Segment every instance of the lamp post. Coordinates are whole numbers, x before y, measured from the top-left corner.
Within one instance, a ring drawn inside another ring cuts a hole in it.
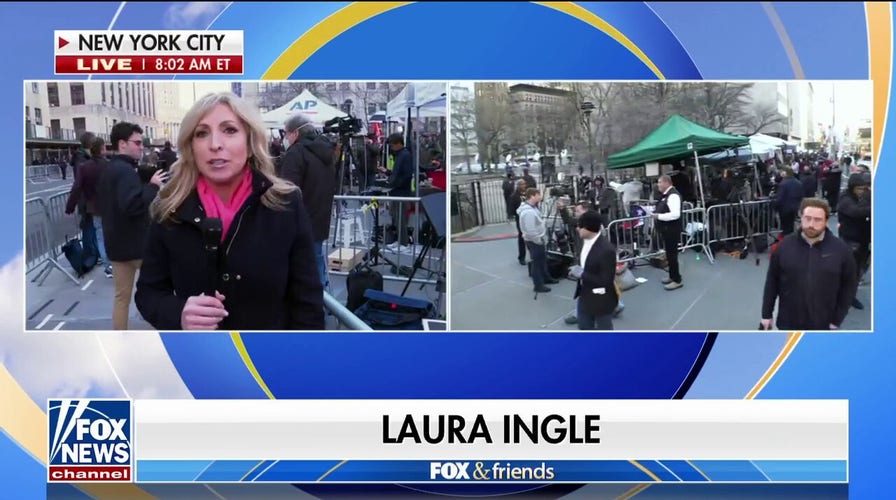
[[[590,165],[590,173],[592,180],[595,174],[594,167],[593,136],[590,118],[595,107],[593,103],[589,101],[583,101],[580,108],[584,116],[584,122],[587,138],[588,149]]]

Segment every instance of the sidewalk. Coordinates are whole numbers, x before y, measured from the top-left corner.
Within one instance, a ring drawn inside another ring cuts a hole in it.
[[[622,331],[717,331],[722,330],[755,331],[759,323],[764,282],[769,260],[769,251],[759,254],[761,264],[756,267],[756,254],[750,254],[744,261],[718,253],[714,265],[694,250],[687,250],[679,256],[684,287],[674,291],[664,291],[660,282],[668,273],[647,265],[633,269],[634,276],[646,278],[646,282],[623,293],[625,311],[613,321],[615,329]],[[451,298],[452,302],[452,330],[576,330],[576,325],[566,325],[563,320],[575,310],[575,282],[567,279],[550,286],[552,292],[535,295],[526,267],[517,262],[517,248],[515,238],[465,243],[455,242],[452,246]],[[871,329],[870,284],[859,287],[858,298],[866,306],[864,310],[851,309],[842,327],[843,331]],[[501,234],[514,226],[506,224],[485,228],[474,236]]]

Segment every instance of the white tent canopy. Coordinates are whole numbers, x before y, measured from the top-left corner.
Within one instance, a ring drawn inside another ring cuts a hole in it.
[[[412,118],[420,117],[437,117],[446,116],[446,85],[438,83],[409,83],[398,95],[387,104],[386,115],[389,120],[406,120],[410,108]]]
[[[299,95],[280,107],[262,114],[265,124],[271,127],[278,128],[282,128],[286,119],[295,114],[302,113],[312,120],[317,128],[321,128],[324,122],[336,117],[345,117],[345,113],[323,102],[306,89]]]

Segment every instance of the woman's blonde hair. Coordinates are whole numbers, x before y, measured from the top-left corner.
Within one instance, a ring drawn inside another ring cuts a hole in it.
[[[229,92],[208,94],[196,102],[183,118],[177,142],[178,146],[179,158],[170,168],[171,178],[161,189],[151,205],[150,212],[154,221],[163,222],[170,219],[173,214],[181,205],[195,188],[200,174],[194,159],[192,141],[195,130],[203,117],[218,104],[223,104],[229,107],[242,123],[247,132],[249,155],[248,162],[251,168],[265,176],[272,185],[262,196],[262,204],[273,209],[282,209],[288,202],[288,195],[299,188],[295,185],[276,176],[274,167],[269,152],[263,122],[258,110],[239,97]]]

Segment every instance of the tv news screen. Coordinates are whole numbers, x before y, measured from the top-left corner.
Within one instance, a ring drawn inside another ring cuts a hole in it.
[[[0,482],[5,498],[832,498],[886,498],[886,444],[896,438],[888,421],[893,345],[888,307],[888,260],[874,258],[889,238],[873,217],[874,195],[887,190],[894,17],[890,3],[630,3],[250,3],[246,2],[68,3],[31,2],[0,6],[9,67],[1,80],[9,162],[1,188],[9,210],[8,237],[0,241],[4,327],[0,336]]]

